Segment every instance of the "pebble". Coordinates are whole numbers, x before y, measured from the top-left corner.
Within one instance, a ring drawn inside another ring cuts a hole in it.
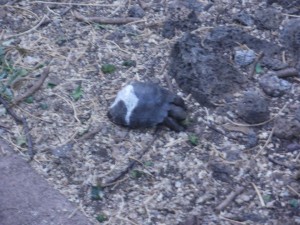
[[[267,100],[259,93],[256,91],[247,91],[237,105],[237,112],[240,117],[246,122],[252,124],[260,123],[265,121],[269,119],[270,114],[269,109],[269,104]]]
[[[139,5],[135,5],[131,7],[128,11],[128,16],[131,17],[143,18],[145,16],[145,12]]]
[[[250,49],[251,50],[237,50],[235,51],[235,55],[234,60],[237,65],[242,66],[246,66],[252,63],[255,59],[256,58],[255,53],[254,51]]]
[[[259,83],[264,92],[268,95],[272,97],[280,97],[287,93],[291,88],[291,83],[283,79],[281,79],[274,75],[274,74],[269,73],[264,75],[260,78]]]

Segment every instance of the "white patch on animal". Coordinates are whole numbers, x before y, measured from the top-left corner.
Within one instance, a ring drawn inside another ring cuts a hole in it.
[[[126,107],[127,111],[125,118],[125,120],[128,126],[130,123],[130,117],[133,111],[138,104],[138,99],[134,92],[134,89],[132,85],[128,85],[123,88],[123,89],[119,91],[115,100],[111,106],[110,108],[113,108],[119,101],[123,101]]]

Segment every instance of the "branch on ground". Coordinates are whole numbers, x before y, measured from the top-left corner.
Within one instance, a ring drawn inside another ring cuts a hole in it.
[[[50,70],[50,66],[47,66],[42,73],[42,74],[38,81],[29,89],[22,95],[17,96],[14,100],[13,99],[12,105],[16,105],[20,102],[32,95],[38,90],[39,90],[42,85],[47,77],[48,77]]]

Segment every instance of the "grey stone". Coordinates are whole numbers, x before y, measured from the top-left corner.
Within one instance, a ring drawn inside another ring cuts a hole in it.
[[[135,5],[131,7],[128,11],[128,16],[131,17],[143,18],[145,16],[145,12],[139,5]]]
[[[248,50],[237,49],[235,52],[235,55],[234,60],[237,65],[242,66],[246,66],[252,63],[255,59],[256,58],[255,53],[252,49]]]
[[[272,97],[278,97],[282,96],[288,92],[292,86],[291,83],[283,79],[278,78],[278,77],[271,73],[263,75],[260,79],[259,82],[259,83],[264,92],[268,95]]]
[[[262,95],[255,91],[249,91],[245,93],[243,97],[240,101],[237,106],[237,112],[240,117],[246,122],[252,124],[260,123],[265,121],[269,119],[269,114],[270,114],[269,110],[269,106],[268,102]]]

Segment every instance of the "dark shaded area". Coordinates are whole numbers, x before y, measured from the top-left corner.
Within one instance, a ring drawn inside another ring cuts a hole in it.
[[[166,38],[171,38],[175,36],[176,32],[176,30],[179,30],[184,32],[191,31],[197,29],[200,25],[201,24],[196,15],[195,11],[192,11],[185,20],[167,20],[163,25],[162,36]]]
[[[225,98],[230,96],[237,91],[242,89],[247,80],[241,73],[232,63],[230,59],[234,48],[240,44],[244,44],[257,53],[263,52],[264,56],[261,63],[268,68],[274,68],[273,61],[277,62],[281,56],[282,47],[264,40],[259,39],[237,28],[221,26],[212,29],[206,39],[202,41],[198,36],[187,33],[175,44],[171,54],[170,75],[174,77],[180,88],[187,93],[191,93],[196,100],[200,103],[207,106],[211,106],[215,103]]]
[[[191,93],[196,100],[200,103],[207,106],[213,106],[213,103],[218,101],[224,98],[226,94],[232,93],[241,87],[239,86],[246,81],[245,77],[235,68],[229,63],[229,57],[225,57],[206,48],[203,48],[201,44],[201,39],[195,35],[187,34],[177,42],[174,47],[171,54],[170,75],[174,77],[181,88],[187,93]]]

